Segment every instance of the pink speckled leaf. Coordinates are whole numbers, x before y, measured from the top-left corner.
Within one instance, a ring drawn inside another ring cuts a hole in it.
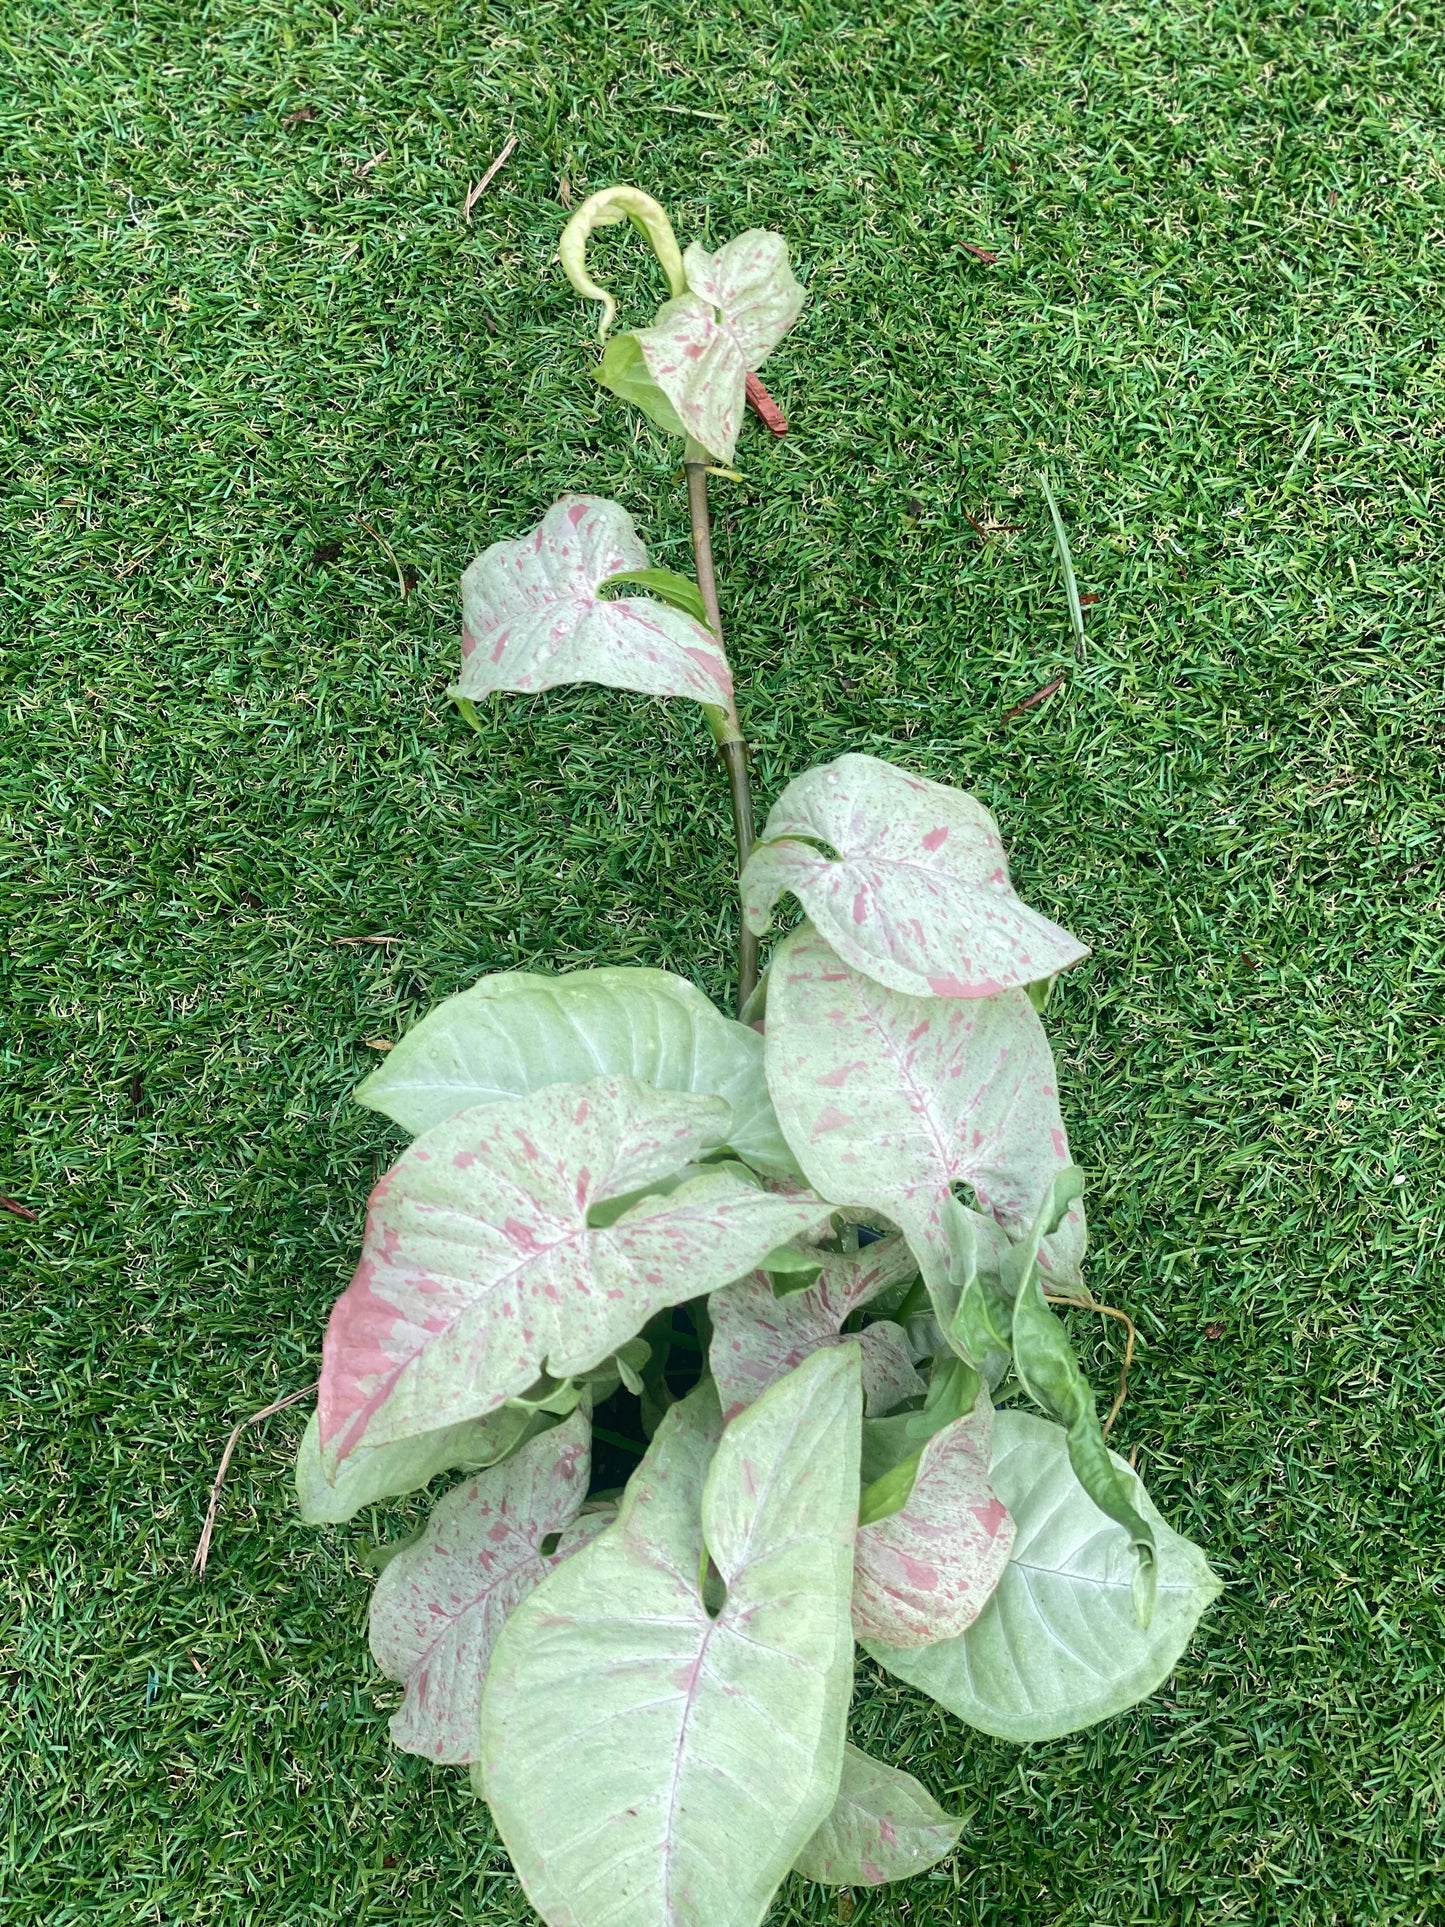
[[[680,696],[719,706],[731,701],[731,675],[720,645],[711,631],[680,610],[649,596],[601,596],[598,589],[611,575],[648,568],[647,552],[626,509],[592,495],[562,497],[526,537],[493,544],[470,565],[462,578],[463,658],[461,677],[449,694],[474,700],[500,690],[530,692],[584,680],[660,697]]]
[[[515,1611],[500,1635],[484,1694],[482,1721],[482,1785],[513,1863],[536,1910],[557,1927],[758,1927],[778,1884],[832,1808],[839,1782],[853,1668],[849,1613],[861,1417],[857,1352],[841,1347],[814,1354],[722,1430],[715,1391],[707,1383],[668,1413],[624,1497],[617,1522],[546,1579]]]
[[[761,936],[779,896],[789,890],[800,900],[818,931],[845,962],[888,987],[913,996],[975,998],[1050,977],[1086,956],[1085,946],[1020,901],[1010,885],[1002,842],[990,813],[971,796],[866,755],[848,754],[795,778],[776,802],[743,876],[744,908],[749,927]],[[836,859],[815,846],[829,844]]]
[[[1001,1578],[1013,1545],[1013,1521],[988,1482],[993,1409],[982,1393],[972,1411],[935,1433],[923,1446],[910,1496],[901,1509],[860,1528],[856,1542],[853,1622],[857,1638],[879,1640],[896,1649],[910,1649],[959,1636],[975,1620]]]
[[[813,1881],[837,1886],[875,1885],[916,1875],[944,1857],[957,1843],[962,1828],[910,1774],[872,1759],[850,1744],[845,1746],[842,1778],[832,1812],[795,1861],[794,1870]]]
[[[722,1098],[656,1090],[629,1076],[612,1076],[581,1084],[551,1086],[510,1103],[467,1110],[422,1133],[372,1194],[362,1257],[355,1278],[334,1308],[326,1336],[318,1408],[322,1464],[328,1475],[362,1442],[373,1446],[482,1415],[525,1391],[544,1370],[561,1379],[592,1369],[635,1334],[654,1311],[732,1282],[782,1242],[826,1225],[829,1209],[811,1195],[778,1196],[723,1168],[704,1169],[666,1195],[645,1196],[605,1229],[588,1225],[592,1209],[675,1175],[727,1139],[732,1113]]]
[[[798,1163],[815,1190],[833,1202],[877,1208],[903,1229],[935,1294],[946,1288],[947,1249],[940,1217],[955,1182],[971,1186],[983,1211],[1015,1238],[1028,1229],[1056,1172],[1070,1163],[1048,1041],[1026,992],[1018,989],[985,999],[917,998],[894,992],[843,963],[815,930],[805,924],[781,945],[771,969],[764,1061],[777,1115]],[[1043,1250],[1052,1284],[1076,1282],[1084,1241],[1082,1208],[1078,1205]]]
[[[690,292],[664,304],[651,327],[637,331],[635,338],[650,376],[664,394],[689,434],[717,459],[731,462],[745,409],[747,374],[758,370],[799,314],[805,297],[789,266],[786,245],[779,234],[751,229],[712,255],[694,243],[683,258]]]
[[[870,1417],[891,1410],[904,1399],[924,1393],[925,1387],[913,1366],[901,1327],[883,1319],[844,1339],[841,1330],[848,1317],[889,1286],[917,1275],[918,1264],[901,1236],[870,1245],[856,1254],[813,1253],[823,1270],[813,1286],[778,1299],[766,1275],[756,1274],[713,1294],[708,1304],[713,1327],[709,1361],[728,1420],[813,1352],[842,1342],[859,1344],[866,1409]]]
[[[389,1723],[396,1746],[442,1763],[467,1763],[479,1753],[481,1695],[492,1647],[510,1610],[557,1564],[611,1522],[612,1513],[604,1509],[577,1516],[586,1495],[590,1464],[590,1415],[581,1408],[564,1423],[540,1436],[511,1458],[449,1491],[433,1510],[422,1539],[397,1554],[382,1572],[373,1594],[369,1629],[372,1654],[380,1670],[406,1687],[403,1703]]]

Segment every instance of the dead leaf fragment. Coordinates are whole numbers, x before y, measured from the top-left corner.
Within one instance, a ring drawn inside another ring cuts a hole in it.
[[[758,376],[750,370],[745,377],[746,400],[772,435],[780,438],[787,433],[788,425],[782,410]]]
[[[961,243],[964,249],[976,258],[985,263],[991,265],[996,263],[999,257],[996,252],[966,241]]]
[[[1031,708],[1057,692],[1063,685],[1065,679],[1061,676],[1054,680],[1004,712],[1001,720],[1009,720]]]
[[[282,128],[288,131],[300,124],[315,121],[317,117],[317,110],[309,105],[302,105],[289,114],[283,117],[281,124]]]
[[[375,1037],[364,1040],[365,1046],[372,1050],[383,1053],[391,1051],[394,1047],[393,1041],[382,1037]]]

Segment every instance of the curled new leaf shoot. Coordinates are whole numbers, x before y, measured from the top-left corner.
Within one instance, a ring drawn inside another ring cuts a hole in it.
[[[654,199],[636,188],[619,184],[594,193],[577,209],[565,227],[559,246],[559,258],[569,280],[578,293],[602,304],[603,311],[599,325],[599,340],[606,341],[616,315],[615,297],[592,280],[586,265],[586,244],[593,230],[629,219],[649,243],[668,281],[670,297],[678,297],[688,292],[681,253],[666,213]]]

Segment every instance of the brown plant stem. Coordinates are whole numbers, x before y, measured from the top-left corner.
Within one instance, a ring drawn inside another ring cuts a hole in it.
[[[1126,1329],[1125,1351],[1117,1393],[1101,1428],[1102,1435],[1106,1440],[1126,1399],[1129,1374],[1134,1355],[1137,1337],[1137,1328],[1128,1314],[1119,1309],[1091,1299],[1054,1294],[1046,1291],[1044,1295],[1048,1303],[1092,1310],[1104,1316],[1120,1322]]]
[[[728,776],[740,878],[754,843],[753,805],[747,759],[747,747],[734,701],[726,707],[709,708],[709,720]],[[704,450],[689,439],[685,461],[692,544],[698,585],[709,624],[721,645],[723,634],[711,537],[707,481],[708,461]],[[758,974],[758,939],[748,928],[740,910],[738,953],[738,1007],[741,1012],[756,985]]]

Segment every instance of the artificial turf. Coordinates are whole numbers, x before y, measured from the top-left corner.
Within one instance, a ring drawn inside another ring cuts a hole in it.
[[[724,603],[763,804],[810,761],[862,748],[974,790],[1000,817],[1023,893],[1094,946],[1050,1011],[1075,1151],[1091,1174],[1092,1287],[1133,1312],[1148,1340],[1118,1432],[1170,1519],[1204,1543],[1229,1586],[1164,1692],[1106,1727],[1023,1750],[982,1737],[862,1667],[855,1728],[965,1817],[960,1851],[936,1874],[865,1896],[788,1883],[776,1919],[895,1924],[1416,1923],[1443,1917],[1441,1120],[1442,648],[1442,19],[1425,4],[1115,4],[464,5],[351,0],[14,0],[2,20],[8,562],[4,574],[4,1192],[38,1216],[2,1211],[5,1354],[6,1927],[280,1927],[525,1920],[526,1904],[466,1779],[388,1749],[389,1687],[366,1656],[364,1531],[304,1529],[287,1483],[299,1410],[242,1443],[205,1584],[186,1573],[219,1448],[233,1420],[315,1377],[324,1315],[355,1261],[365,1190],[401,1139],[347,1096],[383,1040],[482,971],[615,961],[671,966],[727,996],[733,924],[722,794],[693,712],[588,689],[497,702],[474,738],[441,694],[457,662],[457,574],[485,542],[523,530],[567,486],[617,496],[670,566],[688,559],[675,448],[594,386],[591,320],[553,261],[565,198],[629,177],[668,202],[684,242],[768,224],[789,236],[811,303],[767,373],[793,432],[744,437],[741,484],[716,483]],[[1058,494],[1088,612],[1076,652],[1038,470]],[[516,152],[464,223],[463,196],[513,130]],[[608,237],[636,321],[656,284]]]

